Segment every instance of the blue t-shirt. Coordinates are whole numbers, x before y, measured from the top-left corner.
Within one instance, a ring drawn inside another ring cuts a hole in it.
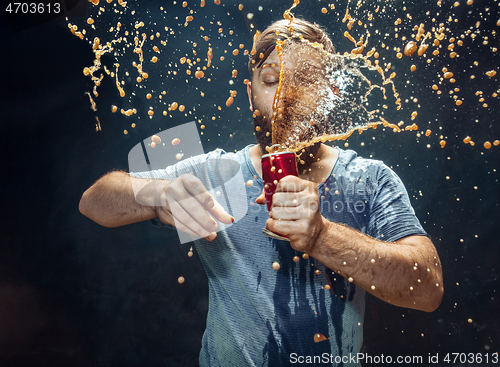
[[[173,179],[186,172],[191,172],[198,176],[206,175],[210,180],[211,170],[205,168],[218,160],[231,160],[239,164],[246,195],[231,195],[232,185],[226,187],[233,206],[240,205],[248,208],[244,216],[219,233],[216,241],[196,240],[195,246],[207,274],[209,282],[209,308],[200,357],[200,366],[247,366],[332,365],[336,357],[344,357],[343,367],[352,365],[346,357],[358,353],[363,343],[364,291],[311,257],[305,259],[285,241],[269,238],[262,233],[268,214],[266,206],[254,203],[263,190],[263,182],[252,165],[248,147],[236,153],[229,153],[219,150],[188,159],[166,169],[132,174],[139,177]],[[328,220],[346,225],[383,241],[394,241],[410,235],[427,235],[415,215],[403,184],[394,172],[381,162],[358,157],[354,151],[337,149],[340,155],[328,178],[318,186],[322,215]],[[273,262],[281,264],[278,271],[273,269]],[[301,258],[297,263],[293,261],[294,256]],[[195,168],[204,166],[200,171]]]

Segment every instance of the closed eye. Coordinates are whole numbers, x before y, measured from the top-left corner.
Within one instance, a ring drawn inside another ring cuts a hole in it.
[[[264,84],[268,86],[271,86],[276,84],[280,81],[278,80],[273,80],[271,81],[263,81],[263,85]]]
[[[263,69],[260,75],[260,79],[262,84],[266,86],[272,86],[279,82],[279,68],[274,67],[274,68],[270,67],[266,67],[268,68]]]
[[[268,74],[263,76],[262,81],[263,84],[269,86],[273,85],[279,82],[279,75],[272,74]]]

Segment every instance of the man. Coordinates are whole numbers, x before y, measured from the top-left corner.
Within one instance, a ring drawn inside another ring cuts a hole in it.
[[[80,212],[103,226],[114,227],[151,219],[157,224],[166,224],[204,240],[194,242],[209,279],[209,310],[199,363],[204,366],[268,366],[333,363],[340,361],[344,365],[357,365],[359,361],[345,358],[356,354],[361,349],[364,308],[364,290],[396,306],[432,311],[440,305],[443,291],[441,266],[435,248],[415,216],[405,189],[399,178],[381,162],[359,158],[354,151],[345,151],[322,144],[308,148],[305,157],[314,157],[299,165],[300,177],[288,176],[278,182],[271,212],[252,205],[243,218],[217,234],[217,221],[230,225],[234,220],[206,190],[199,178],[183,172],[208,162],[230,160],[238,163],[245,181],[254,180],[242,205],[265,203],[260,160],[270,142],[270,126],[273,99],[278,84],[280,60],[273,46],[277,38],[290,35],[288,21],[278,21],[265,30],[255,44],[257,51],[249,61],[251,76],[248,91],[258,143],[233,154],[218,151],[186,160],[164,170],[130,175],[124,172],[109,172],[84,193],[80,205]],[[323,44],[324,51],[333,52],[332,42],[320,28],[305,21],[295,20],[292,29],[309,41]],[[272,239],[260,233],[264,226],[270,231],[288,236],[290,242]],[[137,204],[133,188],[141,187],[141,202],[149,205]]]

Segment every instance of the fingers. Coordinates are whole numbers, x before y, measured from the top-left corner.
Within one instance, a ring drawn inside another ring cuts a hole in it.
[[[273,205],[270,214],[271,218],[282,220],[293,220],[306,219],[315,215],[319,208],[319,199],[317,193],[317,188],[315,184],[299,179],[299,181],[295,180],[289,180],[281,185],[281,192],[276,192],[273,196]],[[293,190],[302,188],[302,191],[297,192]],[[283,191],[289,189],[292,191]]]
[[[316,222],[300,221],[281,221],[270,218],[266,222],[266,228],[272,232],[287,236],[289,238],[291,247],[297,251],[304,252],[311,254],[311,250],[322,230],[322,220],[320,217]]]
[[[283,192],[279,192],[281,193],[275,193],[273,196],[273,207],[295,207],[299,206],[303,203],[305,202],[306,198],[302,195],[295,193]]]
[[[226,212],[222,206],[218,203],[206,189],[200,180],[194,176],[190,175],[183,175],[169,184],[165,189],[166,197],[168,204],[161,212],[158,216],[163,222],[170,224],[174,224],[176,228],[193,236],[199,238],[205,238],[209,240],[214,240],[217,236],[215,232],[218,227],[217,223],[211,215],[221,222],[227,224],[234,222],[234,218]]]
[[[195,197],[206,210],[211,209],[214,205],[214,199],[206,189],[201,181],[197,177],[190,175],[181,176],[183,187],[186,192],[186,197]]]
[[[273,195],[273,205],[271,210],[269,214],[271,218],[283,220],[295,220],[300,219],[304,213],[304,209],[300,207],[302,202],[300,195],[293,193],[278,193]]]
[[[297,193],[306,190],[311,194],[317,193],[317,185],[313,183],[299,178],[295,176],[290,175],[286,176],[280,180],[276,188],[275,193],[273,196],[273,205],[276,205],[276,193],[295,192]],[[256,199],[256,203],[261,205],[266,203],[265,191],[264,188],[260,196]],[[280,206],[285,206],[284,204]]]
[[[169,196],[169,202],[172,214],[176,220],[200,234],[199,237],[205,237],[210,233],[216,231],[218,226],[215,220],[208,214],[205,206],[201,204],[199,200],[195,197],[188,197],[181,199],[172,200]]]
[[[283,221],[277,220],[273,218],[269,218],[266,222],[266,227],[269,231],[283,235],[288,236],[291,234],[293,234],[297,231],[298,227],[301,223],[297,221]]]
[[[190,205],[197,201],[195,200],[186,199],[179,202],[172,202],[170,205],[172,214],[175,220],[176,226],[180,229],[181,225],[190,229],[198,237],[206,237],[208,236],[217,229],[217,224],[214,219],[209,216],[206,211],[195,213],[193,213],[191,209],[197,205]],[[194,202],[189,204],[188,201]]]
[[[314,193],[317,189],[317,185],[314,183],[291,175],[283,178],[278,182],[275,193],[284,192],[300,192],[306,190],[310,193]]]
[[[162,208],[163,210],[157,211],[157,215],[160,220],[165,223],[169,224],[173,224],[177,229],[182,231],[196,238],[201,238],[200,233],[197,233],[186,226],[171,214],[169,211]],[[212,241],[216,239],[217,235],[214,231],[207,236],[203,237],[208,240]]]
[[[199,179],[193,176],[189,176],[184,179],[185,185],[186,190],[193,196],[194,196],[203,207],[207,211],[215,217],[219,221],[225,224],[230,224],[234,222],[234,218],[225,211],[224,209],[210,194]]]
[[[169,205],[169,210],[175,221],[175,227],[197,237],[207,237],[217,229],[217,223],[207,212],[207,208],[212,208],[214,204],[214,200],[210,194],[205,189],[200,180],[193,176],[187,175],[183,175],[169,184],[166,189],[166,194]]]
[[[302,219],[304,216],[304,212],[300,210],[300,207],[295,208],[285,207],[273,207],[272,211],[270,213],[270,218],[272,218],[278,220],[286,220],[290,221]]]
[[[270,217],[274,219],[281,220],[303,220],[311,218],[317,214],[319,208],[319,204],[318,200],[306,200],[308,199],[303,197],[292,195],[288,195],[288,198],[279,199],[275,204],[273,197],[273,206],[270,212]],[[297,199],[292,199],[294,197]]]
[[[212,208],[207,208],[208,211],[219,221],[225,224],[230,224],[234,222],[234,218],[226,212],[222,206],[218,202],[214,200],[214,204]]]

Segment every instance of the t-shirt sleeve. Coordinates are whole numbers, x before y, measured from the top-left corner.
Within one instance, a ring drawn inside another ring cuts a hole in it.
[[[382,163],[377,173],[376,180],[377,184],[372,194],[369,223],[367,233],[373,237],[385,241],[394,241],[412,235],[428,235],[422,227],[411,205],[408,194],[400,178],[388,167]]]
[[[187,174],[199,175],[203,176],[207,174],[203,170],[204,164],[208,158],[208,154],[204,154],[193,157],[191,157],[176,164],[165,168],[164,169],[160,169],[142,172],[131,172],[130,175],[134,177],[154,179],[158,179],[173,180],[182,175]]]

